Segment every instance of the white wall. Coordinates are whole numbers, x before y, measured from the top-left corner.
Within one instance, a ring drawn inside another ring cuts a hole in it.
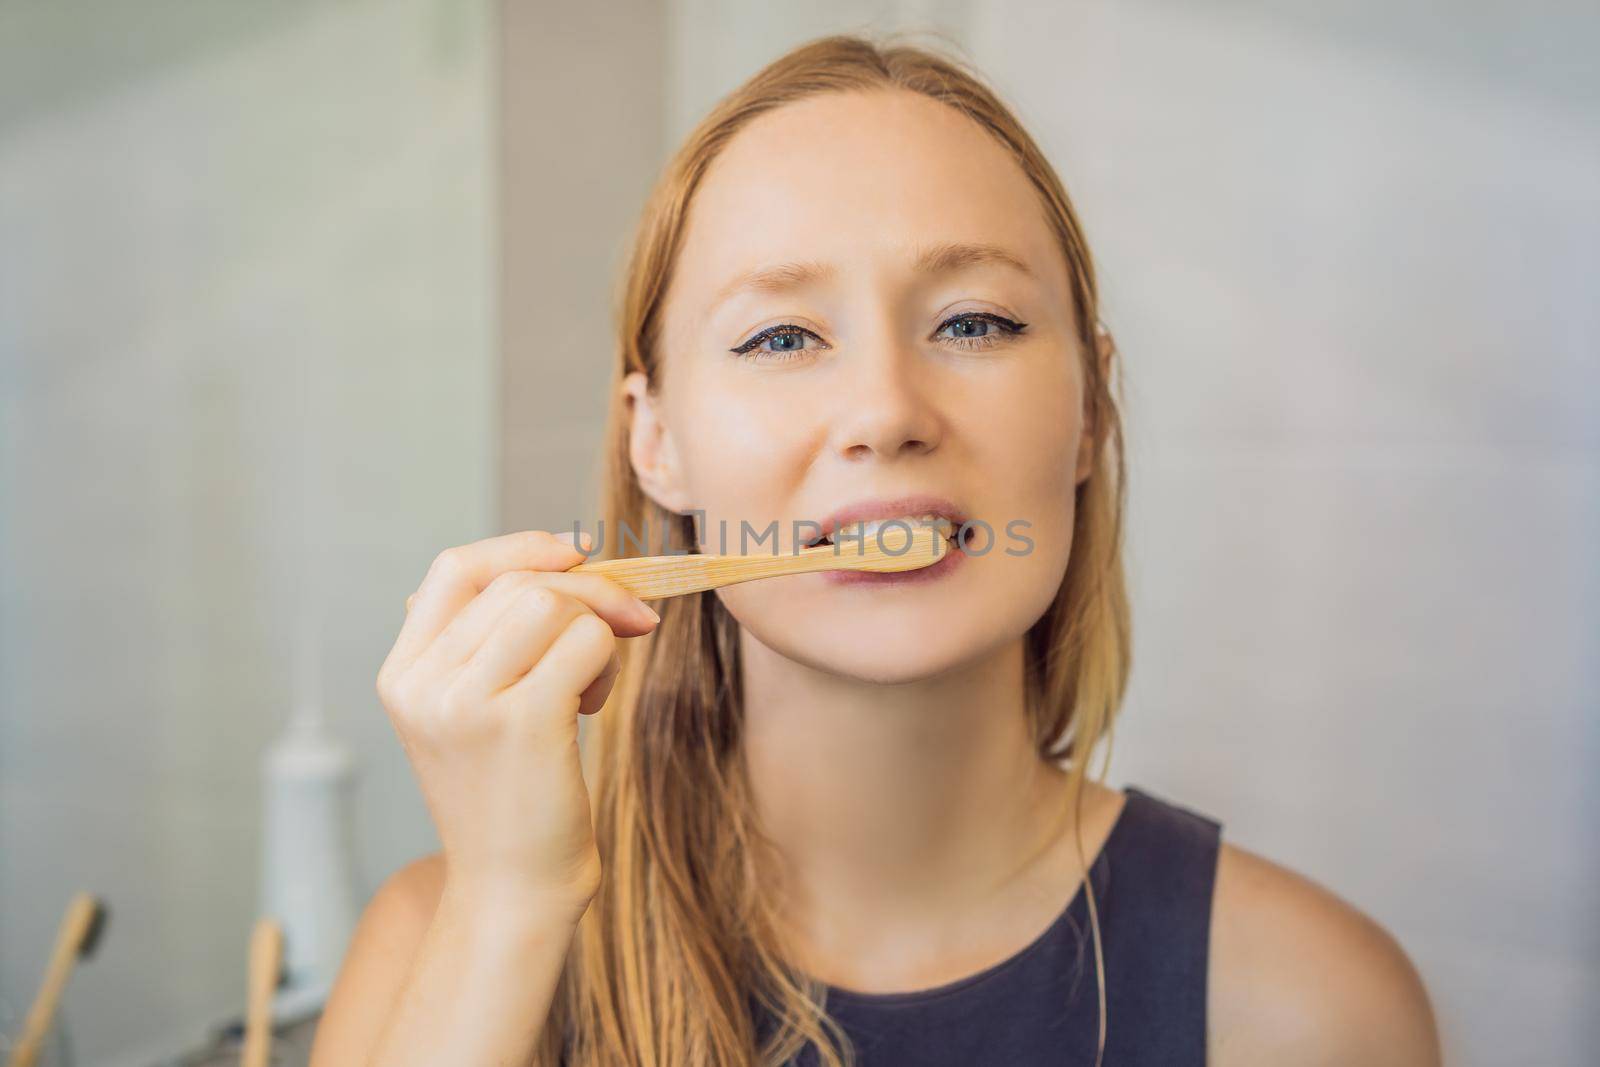
[[[1594,292],[1600,231],[1600,81],[1591,58],[1600,18],[1580,5],[1030,1],[757,9],[729,0],[680,0],[675,6],[674,135],[747,73],[809,35],[861,27],[933,26],[962,42],[1043,143],[1075,198],[1102,270],[1106,318],[1121,342],[1127,373],[1137,663],[1109,780],[1139,784],[1221,818],[1228,838],[1316,877],[1391,927],[1421,966],[1438,1005],[1451,1064],[1580,1064],[1600,1040],[1600,913],[1592,887],[1600,873],[1600,552],[1600,314]]]
[[[492,7],[481,0],[197,5],[163,3],[10,3],[0,11],[0,608],[0,996],[17,1015],[31,997],[67,896],[85,886],[108,897],[112,916],[99,952],[74,978],[66,1007],[79,1064],[141,1064],[243,1006],[246,946],[257,905],[259,751],[278,731],[291,697],[298,564],[311,559],[327,655],[319,677],[336,728],[363,764],[356,809],[365,886],[435,843],[409,771],[373,692],[373,678],[402,617],[402,603],[439,547],[492,533],[497,452]],[[300,442],[312,448],[311,547],[301,538]]]
[[[578,518],[591,530],[597,514],[603,436],[616,348],[613,314],[617,287],[634,229],[663,158],[667,11],[659,0],[612,0],[603,4],[506,4],[502,10],[499,85],[501,210],[497,235],[501,250],[500,342],[504,353],[499,394],[501,417],[500,519],[503,530],[569,529]]]
[[[1045,144],[1084,215],[1128,373],[1137,666],[1110,773],[1220,817],[1230,838],[1319,878],[1393,928],[1425,971],[1456,1064],[1577,1064],[1600,1037],[1600,912],[1596,909],[1600,676],[1600,495],[1595,247],[1600,247],[1600,90],[1589,57],[1597,19],[1577,4],[1304,4],[943,0],[795,5],[669,0],[659,68],[636,32],[572,11],[549,23],[568,51],[612,56],[624,34],[630,78],[663,70],[659,142],[603,92],[574,95],[606,147],[549,147],[554,176],[497,218],[493,18],[491,2],[138,4],[0,4],[0,1001],[25,1006],[67,894],[86,885],[111,898],[109,936],[67,1002],[81,1063],[134,1064],[240,1005],[256,882],[258,754],[292,699],[296,564],[314,559],[327,655],[319,676],[338,730],[362,758],[358,837],[366,887],[434,842],[410,773],[371,690],[407,593],[437,548],[550,513],[549,428],[502,425],[543,412],[537,374],[500,394],[495,305],[498,233],[538,230],[544,198],[571,204],[546,263],[529,240],[509,271],[508,359],[548,360],[563,382],[593,377],[561,361],[610,353],[602,300],[580,300],[561,263],[604,285],[648,175],[572,181],[595,158],[642,168],[739,79],[802,38],[845,28],[929,27],[965,44]],[[314,440],[314,550],[301,541],[298,419]],[[520,141],[501,174],[538,172],[538,153]],[[547,70],[512,83],[533,116]],[[569,416],[590,441],[600,407]],[[540,307],[574,312],[539,326]]]
[[[1599,319],[1593,292],[1600,219],[1600,150],[1592,73],[1579,80],[1572,42],[1600,27],[1594,14],[1541,22],[1537,10],[1483,5],[1431,19],[1370,3],[1282,16],[1259,4],[1022,4],[989,6],[975,52],[1028,113],[1071,186],[1105,270],[1106,315],[1127,353],[1133,459],[1131,524],[1138,660],[1113,775],[1158,786],[1224,818],[1231,838],[1320,879],[1391,927],[1417,960],[1436,997],[1452,1064],[1581,1064],[1600,1038],[1600,911],[1591,888],[1599,871],[1600,533]]]

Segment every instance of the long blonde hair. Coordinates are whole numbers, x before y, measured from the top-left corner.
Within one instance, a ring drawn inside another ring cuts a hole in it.
[[[825,1013],[824,988],[786,964],[762,874],[771,870],[771,848],[756,823],[741,755],[742,714],[737,625],[714,593],[668,599],[656,632],[626,643],[618,684],[585,744],[603,872],[602,887],[582,922],[546,1031],[539,1062],[654,1067],[733,1067],[784,1063],[809,1042],[828,1067],[851,1062],[849,1043]],[[695,545],[692,517],[666,511],[642,493],[628,457],[628,417],[620,382],[636,370],[658,383],[660,308],[694,192],[720,149],[750,121],[785,104],[821,93],[900,89],[923,94],[966,113],[1009,151],[1036,188],[1069,267],[1094,449],[1092,473],[1078,485],[1072,553],[1057,597],[1026,635],[1026,706],[1041,759],[1070,762],[1071,788],[1081,802],[1089,756],[1112,727],[1129,668],[1129,622],[1120,546],[1124,502],[1121,424],[1110,381],[1097,358],[1098,296],[1089,250],[1060,179],[1012,113],[963,61],[913,46],[838,34],[808,42],[771,63],[722,100],[688,136],[657,182],[641,217],[620,295],[618,353],[606,441],[604,519],[608,530],[668,530],[676,545]],[[1106,1028],[1103,957],[1092,885],[1085,879],[1094,934],[1102,1054]],[[615,555],[619,538],[607,536],[599,556]]]

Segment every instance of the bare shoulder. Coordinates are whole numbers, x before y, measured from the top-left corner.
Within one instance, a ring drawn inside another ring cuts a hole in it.
[[[445,872],[442,854],[435,853],[407,863],[385,880],[369,901],[355,929],[317,1027],[310,1061],[311,1067],[320,1067],[365,1062],[418,948],[434,916],[443,889]]]
[[[1224,842],[1219,853],[1213,906],[1208,984],[1208,1062],[1215,1067],[1252,1067],[1269,1064],[1329,1065],[1358,1063],[1372,1067],[1437,1067],[1442,1059],[1433,1010],[1419,973],[1396,939],[1378,923],[1318,883],[1251,852]]]
[[[445,875],[444,858],[442,852],[435,852],[412,861],[395,871],[380,887],[369,906],[369,911],[381,912],[383,917],[404,922],[420,922],[424,927],[431,921],[443,890]]]
[[[407,962],[433,918],[444,886],[445,868],[442,853],[434,853],[409,862],[394,872],[383,882],[367,904],[351,942],[349,954],[360,952],[405,957],[398,962]]]

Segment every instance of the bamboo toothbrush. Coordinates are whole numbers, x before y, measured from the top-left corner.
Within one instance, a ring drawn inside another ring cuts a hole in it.
[[[598,573],[618,583],[640,599],[648,601],[707,590],[757,579],[821,571],[846,570],[886,573],[914,570],[936,563],[951,547],[947,539],[952,529],[948,522],[933,523],[916,530],[917,524],[900,521],[841,544],[828,544],[787,555],[726,556],[695,554],[625,558],[578,564],[566,573]]]
[[[250,946],[248,981],[248,999],[241,1067],[268,1067],[272,1040],[272,1000],[282,976],[282,959],[283,937],[280,925],[272,918],[264,917],[258,920],[253,931]]]
[[[51,1026],[60,999],[77,961],[90,955],[94,950],[104,929],[107,913],[106,905],[91,893],[81,891],[72,898],[64,915],[44,980],[25,1022],[23,1032],[8,1061],[8,1067],[32,1067],[37,1061]]]

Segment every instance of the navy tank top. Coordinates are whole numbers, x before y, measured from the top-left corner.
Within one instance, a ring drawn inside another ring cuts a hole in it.
[[[1107,1020],[1104,1067],[1204,1067],[1206,1054],[1206,991],[1211,905],[1221,833],[1220,822],[1133,786],[1126,786],[1124,804],[1090,871],[1100,921],[1106,980]],[[1094,1065],[1099,1022],[1096,966],[1086,898],[1079,882],[1075,896],[1049,928],[1015,955],[983,971],[935,988],[904,993],[870,994],[830,988],[825,1007],[853,1042],[859,1067],[937,1067]],[[793,1061],[796,1067],[813,1067],[819,1061],[809,1047]]]

